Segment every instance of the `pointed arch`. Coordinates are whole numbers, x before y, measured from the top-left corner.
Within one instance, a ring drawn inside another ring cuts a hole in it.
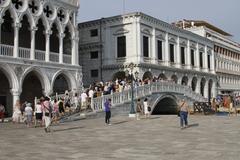
[[[43,88],[45,93],[43,94],[49,93],[51,91],[50,88],[50,83],[46,73],[43,72],[43,70],[42,72],[40,68],[34,66],[30,66],[32,67],[27,68],[24,72],[20,79],[20,88],[22,91],[22,86],[25,78],[30,72],[34,72],[40,81],[41,84]]]
[[[24,16],[27,16],[27,18],[31,28],[34,28],[32,27],[36,26],[34,19],[32,15],[29,11],[30,10],[26,10],[26,11],[22,13],[19,17],[19,21],[22,21]]]
[[[39,20],[42,20],[43,24],[45,28],[45,30],[49,30],[50,29],[50,25],[49,22],[46,17],[42,15],[43,16],[38,17],[35,22],[36,26],[38,25]]]
[[[9,7],[3,8],[2,11],[3,14],[1,14],[1,19],[5,14],[8,9],[10,13],[10,14],[14,21],[15,22],[19,22],[19,19],[17,14],[15,10],[10,6]]]
[[[5,63],[1,64],[0,65],[0,69],[6,76],[9,82],[10,86],[11,89],[15,89],[15,90],[19,88],[19,82],[17,77],[13,69],[7,64],[3,64]]]
[[[51,82],[51,89],[53,92],[54,85],[54,81],[55,83],[56,79],[59,75],[63,75],[66,80],[68,84],[68,86],[71,91],[77,88],[77,83],[75,79],[68,71],[64,70],[60,70],[56,72],[53,76]]]

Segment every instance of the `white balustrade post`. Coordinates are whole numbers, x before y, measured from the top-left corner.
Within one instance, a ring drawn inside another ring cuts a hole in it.
[[[14,28],[14,44],[13,57],[16,58],[19,56],[19,30],[21,26],[21,23],[15,23]]]

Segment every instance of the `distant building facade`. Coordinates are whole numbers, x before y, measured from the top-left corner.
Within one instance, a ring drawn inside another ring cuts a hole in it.
[[[136,13],[129,14],[105,18],[78,24],[80,41],[79,42],[79,46],[80,64],[83,68],[83,81],[86,86],[96,81],[106,81],[113,80],[117,78],[123,78],[128,65],[132,62],[135,64],[134,73],[138,71],[140,79],[150,79],[156,77],[176,83],[189,86],[194,91],[203,95],[204,97],[209,98],[216,96],[216,89],[217,77],[215,71],[215,62],[214,45],[212,41],[207,38],[198,35],[188,31],[184,30],[142,13]]]
[[[82,79],[82,69],[79,65],[78,58],[78,41],[79,39],[76,24],[76,16],[79,6],[78,0],[1,0],[0,3],[0,85],[0,103],[4,104],[9,115],[11,115],[14,105],[18,99],[22,102],[27,101],[32,103],[35,97],[37,97],[59,93],[64,93],[65,90],[74,91],[78,91],[81,89]]]
[[[240,95],[240,44],[230,40],[231,34],[228,33],[204,21],[190,20],[185,20],[175,23],[175,25],[179,27],[190,31],[199,35],[207,38],[213,42],[214,43],[214,47],[216,68],[216,72],[218,80],[218,86],[217,84],[218,93],[221,94],[231,94]]]

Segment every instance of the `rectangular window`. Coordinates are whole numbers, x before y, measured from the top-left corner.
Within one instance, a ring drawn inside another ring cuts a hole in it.
[[[98,69],[94,69],[96,70],[91,70],[91,77],[94,78],[98,77]]]
[[[143,56],[145,57],[149,57],[149,38],[147,36],[143,36]]]
[[[194,55],[194,51],[195,50],[191,49],[191,65],[194,66],[195,65],[194,62],[195,64],[194,60],[195,56]]]
[[[211,58],[209,54],[208,56],[208,69],[210,69],[210,68],[211,62],[210,64]]]
[[[200,68],[203,68],[203,51],[202,53],[201,51],[199,57],[200,55],[199,59],[200,57]]]
[[[170,44],[169,46],[170,48],[169,52],[170,50],[170,62],[174,62],[174,44]]]
[[[122,37],[117,37],[117,57],[126,57],[126,36],[120,36]]]
[[[185,63],[185,47],[181,47],[181,64],[184,65]]]
[[[98,51],[94,51],[90,52],[90,58],[93,59],[98,59]]]
[[[163,60],[162,55],[162,41],[158,40],[157,42],[157,46],[158,50],[157,49],[158,54],[158,58],[159,60]]]
[[[95,37],[98,36],[98,29],[93,29],[91,30],[90,31],[90,35],[91,37]]]

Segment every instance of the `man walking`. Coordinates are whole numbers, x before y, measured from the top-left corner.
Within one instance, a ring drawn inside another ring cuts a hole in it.
[[[111,99],[110,99],[106,100],[106,102],[104,104],[106,116],[105,114],[105,122],[107,125],[111,125],[110,121],[111,115],[111,110],[110,112],[111,104]]]
[[[180,123],[181,129],[189,127],[188,126],[188,118],[189,110],[187,102],[186,103],[185,99],[183,99],[180,104],[180,109],[179,107],[180,113]]]

